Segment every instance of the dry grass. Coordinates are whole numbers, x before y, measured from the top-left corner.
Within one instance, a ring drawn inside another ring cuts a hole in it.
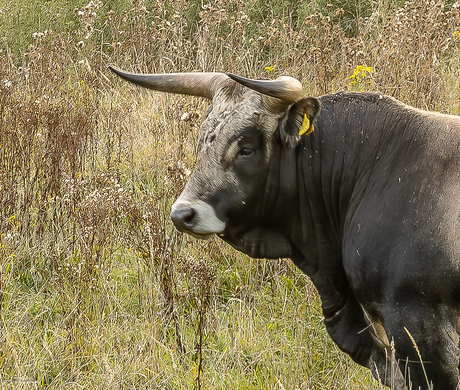
[[[98,2],[65,10],[55,1],[37,8],[40,18],[31,15],[25,2],[0,1],[0,112],[0,255],[1,277],[0,387],[9,389],[116,388],[182,389],[195,388],[222,389],[380,389],[367,371],[356,366],[329,341],[322,323],[319,298],[308,280],[287,260],[255,262],[216,240],[202,243],[176,233],[168,219],[169,207],[182,188],[193,165],[199,122],[207,103],[196,98],[150,93],[120,81],[107,72],[106,65],[112,63],[129,70],[146,72],[229,71],[251,77],[274,77],[284,73],[299,78],[310,95],[349,89],[379,90],[421,108],[459,113],[459,83],[460,15],[456,5],[433,1],[422,6],[409,2],[399,10],[392,2],[382,0],[362,10],[359,18],[349,1],[345,10],[315,1],[307,6],[292,1],[274,2],[227,0],[209,2],[202,7],[201,1],[145,2],[119,3],[117,10]]]

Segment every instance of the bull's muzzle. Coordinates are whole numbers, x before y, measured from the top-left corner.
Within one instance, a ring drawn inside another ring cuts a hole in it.
[[[171,218],[174,224],[179,231],[190,234],[201,239],[206,239],[214,234],[218,234],[224,231],[226,224],[218,218],[214,209],[212,206],[202,201],[196,201],[192,202],[188,201],[184,201],[179,198],[173,205],[171,211]]]

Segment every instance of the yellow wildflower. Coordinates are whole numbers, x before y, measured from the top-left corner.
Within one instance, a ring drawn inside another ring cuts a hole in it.
[[[352,86],[356,84],[367,83],[365,84],[371,85],[371,82],[368,76],[375,72],[374,71],[372,67],[370,67],[362,65],[358,65],[354,70],[353,74],[349,78],[353,81],[350,81],[349,85]]]

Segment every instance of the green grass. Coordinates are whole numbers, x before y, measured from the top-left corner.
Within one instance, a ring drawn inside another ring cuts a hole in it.
[[[5,296],[2,311],[3,324],[2,343],[2,381],[20,387],[21,381],[28,381],[36,388],[64,388],[74,382],[85,388],[192,388],[196,372],[196,363],[193,358],[195,312],[186,296],[181,297],[179,311],[179,328],[187,351],[184,355],[177,352],[176,335],[164,311],[155,276],[144,272],[140,280],[135,271],[138,266],[130,254],[120,254],[120,263],[113,267],[110,282],[99,285],[87,296],[78,301],[57,281],[46,280],[40,289],[39,283],[24,283],[21,276],[14,278],[11,272],[5,282],[8,292]],[[235,387],[241,389],[283,388],[361,388],[372,383],[368,373],[352,364],[332,343],[324,330],[317,296],[304,276],[295,271],[289,277],[281,276],[265,282],[259,281],[256,269],[247,271],[244,280],[234,274],[247,264],[241,264],[220,272],[214,287],[224,284],[230,298],[222,298],[221,294],[215,294],[209,309],[205,334],[203,388],[224,389]],[[29,278],[35,280],[32,271]],[[250,264],[255,261],[244,259]]]

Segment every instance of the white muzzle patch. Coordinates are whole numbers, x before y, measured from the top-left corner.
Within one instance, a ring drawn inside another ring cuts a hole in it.
[[[173,204],[171,211],[171,217],[177,228],[182,231],[193,235],[202,236],[222,233],[225,229],[226,225],[223,221],[218,218],[214,209],[211,205],[199,200],[192,202],[179,199]]]

